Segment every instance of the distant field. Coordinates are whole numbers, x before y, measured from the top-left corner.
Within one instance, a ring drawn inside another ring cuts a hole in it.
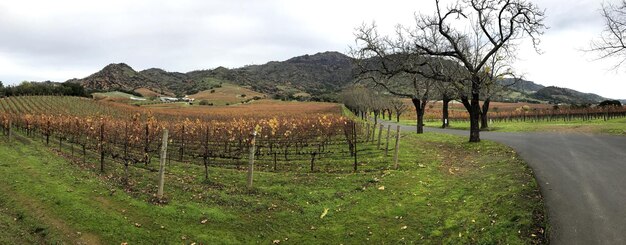
[[[550,132],[573,133],[592,133],[599,134],[622,135],[626,136],[626,118],[618,118],[605,121],[602,119],[588,120],[584,121],[582,120],[546,122],[545,121],[535,122],[493,122],[490,124],[489,131],[514,132]],[[450,127],[454,129],[460,129],[469,130],[469,122],[465,121],[451,121]],[[441,121],[428,121],[424,123],[430,127],[441,127]],[[403,122],[407,124],[415,125],[414,120],[404,120]]]
[[[86,98],[74,97],[44,96],[21,96],[0,99],[0,112],[47,114],[91,115],[106,115],[116,117],[129,117],[136,113],[149,113],[167,115],[181,115],[207,117],[269,117],[289,114],[293,116],[324,114],[342,115],[342,110],[339,104],[319,102],[288,102],[273,100],[259,100],[252,103],[227,106],[191,106],[187,103],[163,103],[145,106],[134,106],[123,103],[117,103],[105,100],[101,101]]]
[[[134,96],[130,94],[117,91],[111,91],[113,92],[93,93],[92,96],[95,100],[109,101],[124,103],[129,103],[131,102],[130,98]]]
[[[134,91],[142,95],[143,97],[147,98],[152,97],[156,97],[162,95],[158,93],[149,89],[145,88],[140,88],[135,90]]]
[[[139,109],[126,104],[107,101],[99,101],[87,98],[77,97],[42,96],[21,96],[19,97],[11,97],[0,99],[0,112],[5,113],[30,114],[43,114],[54,115],[65,114],[79,116],[91,116],[104,115],[116,117],[126,117]]]
[[[592,108],[572,109],[567,106],[557,106],[549,104],[515,103],[491,102],[489,113],[490,122],[488,131],[517,132],[553,132],[576,133],[589,133],[619,135],[626,135],[626,107],[605,109],[597,107]],[[458,102],[449,103],[450,128],[457,129],[469,130],[468,113],[462,104]],[[425,125],[431,127],[440,127],[442,123],[442,102],[430,102],[424,115]],[[402,123],[410,125],[416,125],[415,110],[409,99],[404,101],[409,105],[408,111],[403,114],[401,118]],[[605,121],[604,117],[610,113],[616,113],[613,117]]]
[[[261,93],[256,92],[246,88],[226,83],[223,83],[221,87],[217,87],[213,89],[209,90],[202,91],[188,96],[196,99],[196,104],[202,100],[206,100],[214,105],[222,105],[240,103],[251,99],[255,97],[266,98],[267,96]]]
[[[553,109],[555,105],[547,104],[538,104],[522,102],[515,103],[495,102],[490,102],[490,113],[509,113],[524,110],[528,111]],[[431,101],[427,106],[424,118],[427,119],[438,119],[441,117],[443,104],[441,101]],[[449,109],[450,117],[468,117],[468,113],[463,105],[460,101],[453,101],[449,103]],[[404,100],[408,107],[408,109],[400,118],[409,120],[414,119],[416,114],[415,109],[410,99],[406,99]]]
[[[245,104],[240,104],[228,106],[190,106],[185,103],[172,103],[152,105],[147,107],[159,113],[177,114],[198,115],[236,115],[244,117],[262,114],[270,116],[273,115],[287,115],[296,116],[304,114],[330,114],[341,115],[341,108],[340,104],[319,102],[287,102],[272,100],[260,100]]]
[[[251,90],[247,88],[227,83],[221,83],[212,89],[206,90],[187,96],[195,99],[195,105],[199,105],[200,102],[204,100],[212,106],[218,106],[238,104],[252,101],[258,99],[266,99],[267,95]],[[93,93],[92,97],[98,100],[111,101],[129,104],[133,104],[151,107],[176,107],[181,106],[185,103],[173,103],[170,105],[164,105],[158,100],[136,101],[129,99],[136,96],[127,93],[116,91],[109,92]],[[175,96],[171,93],[159,94],[158,92],[145,88],[140,88],[133,91],[142,95],[142,97],[146,99],[155,98],[161,96]]]

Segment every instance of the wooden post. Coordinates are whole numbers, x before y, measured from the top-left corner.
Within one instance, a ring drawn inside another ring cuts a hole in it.
[[[367,123],[366,124],[367,128],[367,132],[365,142],[369,142],[370,134],[370,126],[369,122]]]
[[[311,153],[311,158],[310,171],[313,172],[314,172],[314,165],[315,159],[317,152],[313,151],[315,152]]]
[[[10,142],[12,135],[12,121],[9,121],[8,126],[8,139]]]
[[[103,141],[104,133],[104,123],[101,123],[100,130],[100,142],[99,146],[100,160],[100,169],[101,173],[104,173],[104,159],[105,155],[104,150],[104,139]]]
[[[158,190],[157,197],[162,200],[163,196],[165,167],[167,155],[168,132],[168,129],[164,129],[163,131],[162,146],[161,145],[160,160],[159,177]]]
[[[397,169],[398,169],[399,165],[398,164],[399,146],[400,132],[400,125],[397,125],[397,130],[395,146],[394,161],[394,168]]]
[[[381,149],[380,147],[381,143],[381,139],[383,131],[384,124],[383,126],[382,122],[379,127],[379,132],[377,142],[377,149]]]
[[[389,144],[390,135],[390,131],[391,125],[388,125],[387,130],[386,139],[385,156],[388,156]]]
[[[355,122],[353,125],[353,129],[354,145],[353,147],[354,151],[354,172],[357,172],[358,159],[357,158],[357,146],[358,140],[357,127]]]
[[[252,139],[250,148],[249,159],[248,171],[247,180],[247,185],[250,190],[253,186],[253,175],[254,167],[255,147],[255,142],[257,133],[255,130],[252,135]]]

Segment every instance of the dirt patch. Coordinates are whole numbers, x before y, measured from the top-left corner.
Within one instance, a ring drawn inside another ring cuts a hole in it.
[[[480,152],[470,152],[459,148],[459,147],[440,145],[442,146],[438,146],[440,153],[441,164],[439,168],[442,173],[453,176],[459,176],[467,173],[478,168],[479,168],[478,160],[479,162]]]
[[[147,88],[139,88],[134,90],[134,92],[136,92],[140,94],[144,97],[156,97],[162,95],[158,93]]]

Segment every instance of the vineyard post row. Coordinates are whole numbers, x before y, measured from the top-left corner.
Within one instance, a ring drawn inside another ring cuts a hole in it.
[[[177,142],[176,138],[183,139],[190,136],[189,131],[185,134],[174,134],[166,141],[155,145],[156,139],[167,131],[167,126],[152,125],[148,122],[136,123],[134,128],[131,121],[117,122],[103,119],[95,120],[69,116],[23,115],[14,114],[10,116],[0,115],[1,126],[6,135],[10,135],[13,128],[17,128],[27,136],[40,139],[48,144],[51,136],[59,139],[59,150],[63,149],[63,142],[66,141],[66,147],[71,147],[73,156],[75,144],[83,149],[83,162],[86,162],[87,150],[96,154],[100,161],[100,171],[105,172],[105,157],[109,156],[113,161],[120,160],[125,168],[126,181],[128,181],[128,165],[135,167],[135,163],[143,163],[147,166],[153,153],[157,152],[160,147],[167,155],[163,154],[160,158],[161,166],[164,166],[165,160],[169,161],[173,158],[167,154],[168,148],[167,142],[180,143],[181,151],[185,151],[183,142]],[[370,142],[374,143],[377,128],[368,122],[356,122],[351,120],[346,122],[344,130],[346,141],[349,147],[349,151],[354,161],[354,171],[358,171],[358,155],[357,146],[360,136],[364,135],[363,129],[367,128],[367,136],[362,142],[366,143]],[[320,142],[308,142],[296,147],[302,149],[307,145],[316,145],[318,151],[311,151],[311,171],[313,171],[314,164],[319,151],[325,143],[332,144],[327,139]],[[209,133],[203,135],[195,134],[196,141],[187,140],[187,144],[202,145],[196,140],[203,137],[208,142]],[[244,148],[250,149],[251,153],[249,159],[253,161],[259,151],[249,147],[244,141]],[[206,158],[207,154],[198,153],[195,149],[188,149],[195,158],[200,157]],[[381,150],[380,146],[383,129],[382,124],[378,132],[377,150]],[[389,151],[389,126],[388,128],[385,152]],[[208,128],[194,131],[195,133],[208,132]],[[396,146],[398,146],[399,136],[396,136]],[[227,149],[235,146],[225,144]],[[262,146],[267,148],[268,140]],[[397,151],[394,158],[397,159]],[[184,124],[181,128],[185,128]],[[174,144],[174,148],[178,145]]]
[[[594,108],[574,109],[565,109],[523,110],[519,110],[507,112],[489,112],[488,117],[496,122],[538,122],[543,121],[548,122],[581,120],[586,121],[599,119],[608,120],[626,117],[626,106],[618,107],[608,106],[604,108],[598,107]],[[457,121],[468,121],[469,119],[467,112],[455,112],[450,114],[449,119]],[[431,114],[425,117],[430,121],[437,120],[441,120],[437,114]]]

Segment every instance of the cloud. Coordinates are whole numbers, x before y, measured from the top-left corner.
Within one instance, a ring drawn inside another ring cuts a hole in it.
[[[328,0],[306,1],[273,0],[261,1],[241,0],[219,1],[198,1],[186,0],[172,1],[126,0],[92,1],[64,0],[53,1],[35,0],[0,1],[0,80],[13,83],[23,80],[49,80],[63,81],[75,77],[85,77],[110,63],[124,62],[139,70],[154,67],[183,72],[220,66],[238,67],[250,64],[260,64],[275,60],[284,60],[295,56],[332,50],[343,52],[354,42],[353,29],[363,23],[376,22],[384,34],[392,34],[396,24],[411,25],[415,13],[433,13],[434,1],[395,0],[389,1],[361,0],[332,1]],[[543,38],[544,55],[536,55],[528,45],[520,49],[520,61],[517,67],[530,79],[548,85],[556,85],[594,92],[611,97],[625,97],[622,73],[607,72],[610,61],[589,62],[594,58],[578,51],[602,30],[602,22],[598,10],[601,4],[594,0],[571,1],[561,0],[536,0],[537,4],[547,12],[546,23],[551,27]],[[598,86],[589,86],[589,80],[594,77]]]

